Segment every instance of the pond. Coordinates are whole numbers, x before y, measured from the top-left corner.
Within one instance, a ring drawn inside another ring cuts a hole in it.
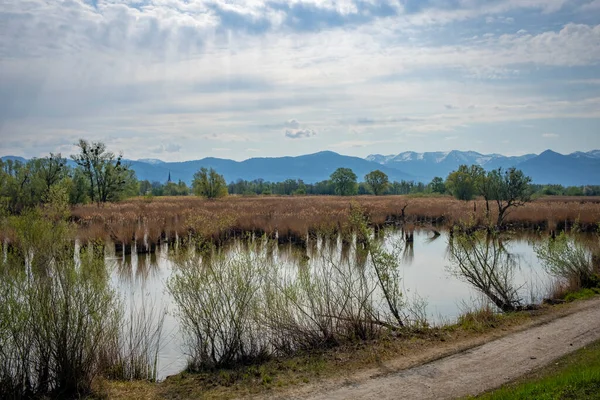
[[[399,230],[386,230],[381,237],[384,248],[390,251],[397,251],[396,255],[400,260],[399,272],[401,287],[406,303],[427,318],[429,324],[436,325],[454,322],[461,313],[486,303],[486,299],[480,292],[458,275],[451,262],[450,244],[453,240],[447,232],[437,235],[429,230],[415,230],[413,243],[406,243],[405,233]],[[175,268],[174,253],[182,253],[184,249],[170,248],[165,242],[152,254],[117,255],[113,249],[107,248],[105,260],[112,273],[112,281],[125,302],[127,310],[145,307],[158,314],[166,312],[159,356],[159,379],[181,372],[188,365],[184,339],[178,322],[176,305],[167,290],[166,285]],[[306,246],[300,247],[288,244],[257,247],[247,246],[247,242],[240,240],[233,242],[222,250],[225,255],[248,251],[264,251],[277,267],[287,271],[295,271],[301,268],[317,268],[325,262],[358,264],[356,248],[339,239],[328,242],[322,239],[308,240]],[[546,238],[534,235],[518,235],[503,239],[503,248],[515,265],[511,278],[523,304],[540,303],[548,293],[554,281],[546,272],[536,256],[533,244]]]

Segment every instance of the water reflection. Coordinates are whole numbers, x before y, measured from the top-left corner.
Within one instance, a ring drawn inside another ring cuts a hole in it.
[[[380,230],[375,237],[390,251],[394,250],[401,258],[399,274],[402,279],[402,289],[406,299],[421,298],[426,304],[425,313],[430,324],[454,321],[464,308],[464,304],[472,304],[480,299],[479,290],[463,279],[458,278],[450,266],[454,243],[448,234],[423,230],[414,230],[406,241],[407,231]],[[152,301],[153,307],[168,310],[165,322],[164,342],[159,355],[159,379],[174,374],[185,368],[187,360],[173,302],[166,290],[166,283],[171,275],[174,259],[194,255],[196,251],[190,247],[182,247],[176,242],[172,245],[165,243],[158,247],[156,253],[123,255],[116,253],[114,247],[108,246],[106,253],[106,262],[113,272],[113,283],[125,299],[138,299],[144,296]],[[325,262],[354,265],[359,272],[368,260],[364,251],[357,251],[353,238],[307,236],[300,246],[289,243],[279,244],[275,241],[255,237],[231,242],[219,251],[227,253],[258,251],[291,276],[301,269],[309,271],[318,269]],[[510,274],[511,287],[518,299],[522,299],[526,302],[539,302],[549,289],[551,280],[538,261],[531,245],[542,236],[525,235],[497,241],[493,244],[502,252],[505,261],[513,264]],[[210,263],[210,254],[201,257],[202,262]]]

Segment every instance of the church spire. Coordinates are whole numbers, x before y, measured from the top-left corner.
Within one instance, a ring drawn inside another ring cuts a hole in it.
[[[169,173],[167,183],[170,183],[171,181],[171,175],[169,170]]]

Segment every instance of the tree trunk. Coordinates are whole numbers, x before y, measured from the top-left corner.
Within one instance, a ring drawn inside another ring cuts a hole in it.
[[[516,309],[514,305],[510,303],[508,303],[504,301],[492,293],[491,292],[487,292],[485,293],[492,302],[505,313],[509,312],[513,312],[517,310]]]

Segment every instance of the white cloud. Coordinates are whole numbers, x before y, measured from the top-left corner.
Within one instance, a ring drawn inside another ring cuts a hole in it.
[[[167,143],[169,144],[164,144],[154,147],[150,149],[151,152],[156,154],[171,153],[175,153],[180,151],[182,147],[178,144],[174,143]]]
[[[542,137],[547,138],[558,138],[559,136],[558,134],[552,133],[546,133],[542,134]]]
[[[96,8],[76,0],[55,3],[38,0],[5,0],[0,7],[0,136],[24,138],[2,149],[27,149],[26,143],[38,144],[37,137],[46,136],[60,149],[57,137],[66,137],[71,143],[79,137],[120,138],[114,143],[127,152],[143,152],[138,143],[163,143],[165,131],[177,138],[182,148],[170,151],[164,143],[151,148],[175,159],[226,145],[239,158],[250,141],[253,147],[275,152],[285,138],[314,138],[309,141],[296,141],[295,151],[305,151],[304,143],[325,148],[341,143],[358,145],[349,132],[369,133],[374,146],[382,146],[385,137],[411,134],[429,136],[458,130],[474,124],[553,118],[600,118],[597,100],[589,93],[572,97],[567,93],[546,93],[553,85],[537,83],[537,67],[565,71],[572,67],[595,68],[600,64],[600,19],[587,18],[585,24],[562,20],[562,26],[521,24],[521,13],[554,13],[557,20],[563,8],[576,7],[563,0],[535,0],[460,1],[461,7],[452,9],[436,2],[415,13],[404,12],[401,1],[386,1],[381,9],[368,8],[378,2],[298,0],[294,2],[253,0],[242,2],[215,1],[149,0],[143,2],[98,0]],[[470,24],[463,32],[460,23],[487,20],[495,24],[474,33]],[[444,25],[450,24],[455,35],[444,35]],[[304,18],[298,9],[304,6]]]
[[[294,139],[300,139],[309,138],[315,136],[316,136],[317,133],[313,130],[309,129],[289,129],[285,131],[285,135],[287,138]]]

